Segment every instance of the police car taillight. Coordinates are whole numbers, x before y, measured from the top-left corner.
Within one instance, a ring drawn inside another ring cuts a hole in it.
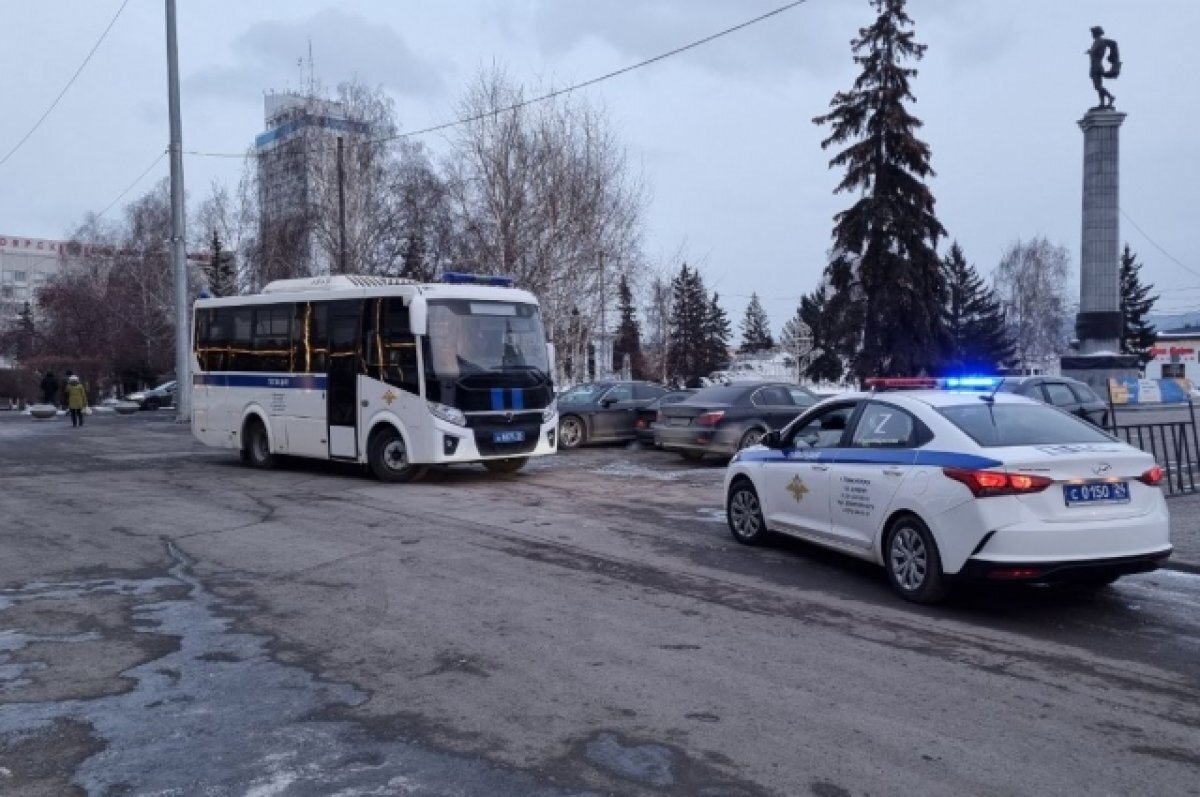
[[[1024,474],[1011,474],[999,471],[975,470],[952,468],[944,468],[943,472],[946,476],[967,486],[976,498],[1037,493],[1042,491],[1052,484],[1053,480],[1047,477]]]
[[[1165,477],[1164,469],[1157,464],[1138,477],[1138,481],[1149,486],[1159,486]]]
[[[935,389],[939,387],[939,380],[935,378],[911,377],[877,377],[864,380],[865,388],[873,390],[902,390],[925,389]]]

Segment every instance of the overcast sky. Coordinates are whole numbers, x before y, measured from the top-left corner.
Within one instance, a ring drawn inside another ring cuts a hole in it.
[[[1096,100],[1087,76],[1089,27],[1100,23],[1120,45],[1124,72],[1110,87],[1128,117],[1122,130],[1121,204],[1125,214],[1183,266],[1174,263],[1123,216],[1122,235],[1142,257],[1146,277],[1164,291],[1161,309],[1177,311],[1200,308],[1200,91],[1194,82],[1200,3],[1195,0],[910,0],[918,40],[930,46],[913,86],[937,176],[932,182],[941,221],[981,271],[989,274],[1013,239],[1041,235],[1068,247],[1077,266],[1081,222],[1082,134],[1075,123]],[[812,0],[703,47],[588,88],[587,99],[604,106],[652,194],[644,225],[649,260],[667,267],[679,250],[703,271],[737,324],[751,291],[758,291],[777,329],[820,278],[834,215],[851,201],[831,193],[839,178],[819,144],[825,131],[810,122],[856,75],[848,41],[874,17],[868,0]],[[396,101],[401,129],[415,130],[453,119],[457,97],[479,67],[496,61],[526,85],[578,83],[701,38],[784,4],[785,0],[347,0],[179,0],[179,37],[185,150],[242,153],[263,126],[263,92],[300,86],[299,60],[312,41],[316,77],[330,87],[352,77],[387,88]],[[90,63],[38,131],[0,170],[0,234],[60,238],[87,212],[107,207],[166,147],[167,127],[164,4],[158,0],[131,0]],[[120,0],[2,1],[0,158],[47,109],[120,6]],[[189,156],[184,163],[189,196],[201,199],[214,179],[236,183],[242,165],[235,159]],[[168,173],[165,158],[126,199]],[[439,152],[445,141],[430,136],[428,146]]]

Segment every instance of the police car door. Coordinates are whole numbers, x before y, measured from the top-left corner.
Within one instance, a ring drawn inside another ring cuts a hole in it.
[[[928,431],[918,419],[899,407],[878,401],[870,401],[864,407],[851,434],[848,447],[839,452],[831,477],[831,498],[832,532],[839,541],[852,548],[869,551],[886,518],[894,498],[915,469],[916,447],[927,441]]]
[[[831,532],[830,503],[830,471],[837,449],[841,446],[857,403],[847,402],[829,406],[787,430],[780,449],[771,451],[764,459],[761,472],[763,489],[760,496],[768,526],[780,532],[806,534],[828,539]]]

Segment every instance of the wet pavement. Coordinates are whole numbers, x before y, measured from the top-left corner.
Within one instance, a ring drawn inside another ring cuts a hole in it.
[[[304,795],[863,794],[1200,793],[1200,575],[1166,570],[1125,579],[1098,594],[1045,589],[963,590],[942,607],[915,607],[895,600],[878,569],[797,542],[747,549],[728,538],[718,494],[723,469],[658,452],[614,447],[587,449],[535,462],[517,477],[496,478],[475,467],[443,470],[415,485],[380,485],[352,467],[292,462],[270,473],[244,469],[234,453],[201,448],[163,412],[92,418],[85,428],[0,419],[0,795]]]

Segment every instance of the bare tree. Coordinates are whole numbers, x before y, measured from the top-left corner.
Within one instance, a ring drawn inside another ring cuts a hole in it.
[[[1017,356],[1023,367],[1047,361],[1062,353],[1070,338],[1069,300],[1067,292],[1071,274],[1070,255],[1065,247],[1055,245],[1042,235],[1026,242],[1019,239],[1009,246],[1001,260],[994,277],[996,292],[1000,299],[1010,326]]]
[[[633,282],[642,265],[640,229],[644,193],[603,111],[567,97],[525,106],[525,89],[514,84],[500,68],[481,71],[460,102],[460,116],[474,121],[462,126],[447,168],[447,181],[461,243],[459,262],[474,271],[509,274],[540,298],[550,334],[557,340],[592,337],[599,326],[602,308],[613,309],[619,276],[624,273]]]

